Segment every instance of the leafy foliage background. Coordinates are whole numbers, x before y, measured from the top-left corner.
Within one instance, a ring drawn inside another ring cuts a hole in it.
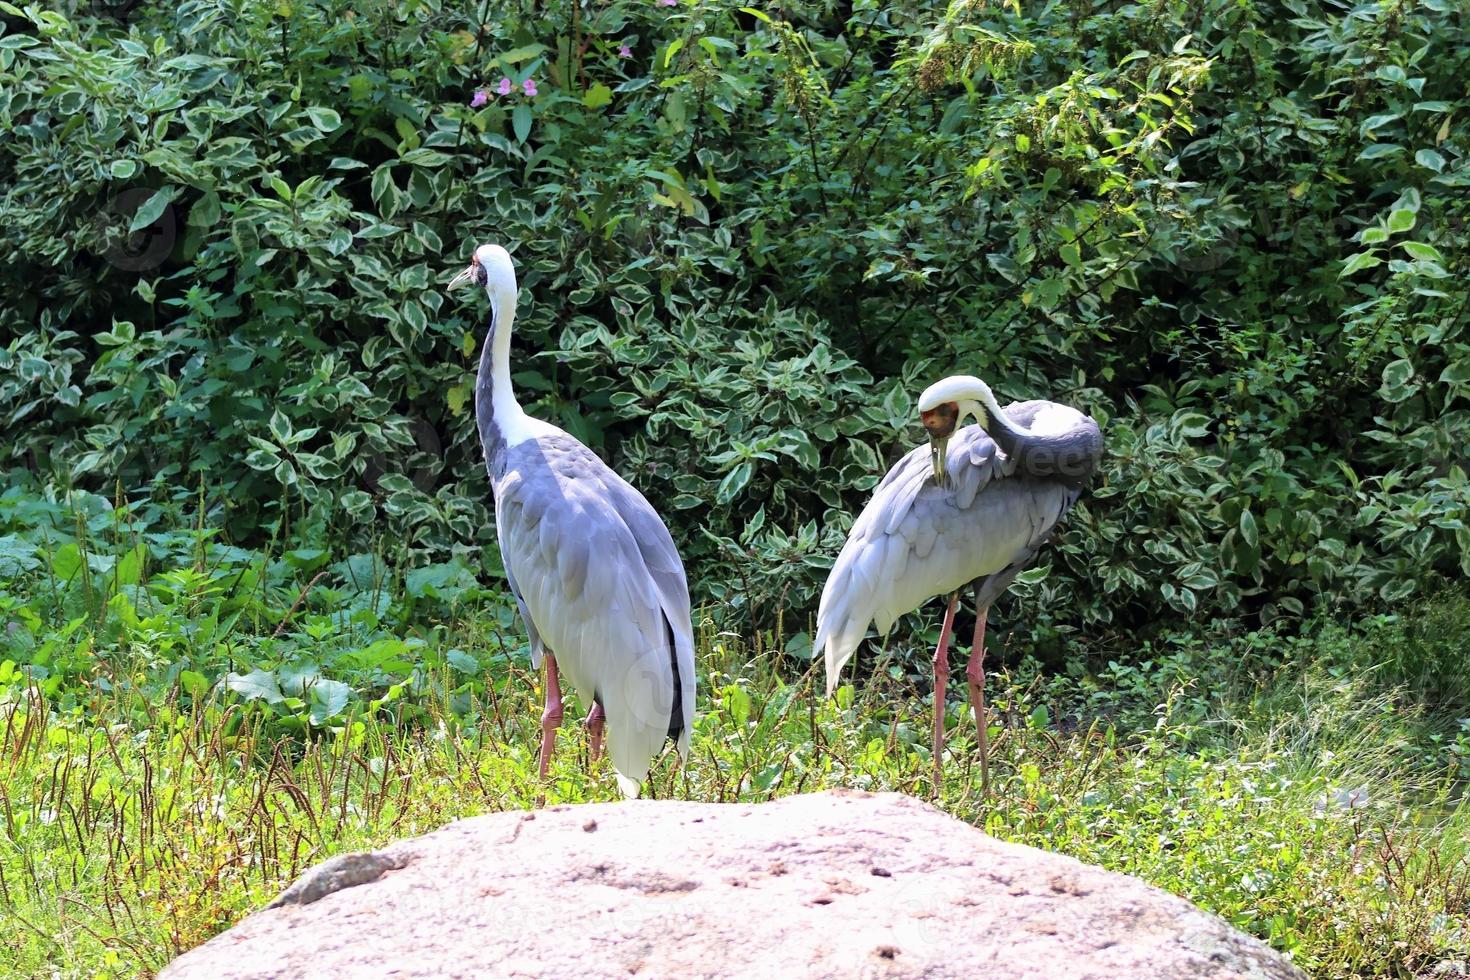
[[[1329,4],[1298,2],[796,3],[750,8],[693,1],[532,4],[187,2],[114,9],[99,3],[61,9],[0,3],[0,291],[0,455],[40,484],[199,508],[241,543],[326,541],[497,571],[488,495],[469,405],[484,303],[442,290],[481,239],[511,246],[523,282],[515,368],[523,402],[597,448],[668,516],[702,596],[730,620],[801,630],[845,529],[888,463],[917,438],[912,399],[931,379],[963,370],[987,378],[1003,398],[1053,397],[1106,423],[1107,469],[1022,593],[1037,638],[1073,630],[1098,643],[1186,620],[1246,625],[1403,599],[1441,575],[1470,572],[1466,246],[1470,56],[1463,8],[1446,0]]]

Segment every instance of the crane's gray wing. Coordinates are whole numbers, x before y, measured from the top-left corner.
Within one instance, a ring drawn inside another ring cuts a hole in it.
[[[528,634],[532,667],[539,668],[543,660],[544,647],[520,590],[510,569],[505,550],[504,538],[500,536],[499,541],[503,567],[506,572],[507,581]]]
[[[637,490],[609,469],[610,478],[605,483],[610,500],[630,530],[659,596],[663,612],[672,636],[672,661],[673,679],[679,700],[669,724],[668,735],[675,738],[681,755],[687,755],[695,705],[696,686],[691,604],[685,570],[670,533],[652,506]]]
[[[584,705],[598,700],[607,715],[609,755],[625,790],[633,792],[666,737],[672,733],[686,749],[693,705],[693,637],[682,567],[667,531],[646,501],[576,440],[562,432],[526,440],[506,449],[506,467],[494,481],[498,530],[508,576],[513,579],[526,617]]]
[[[855,522],[827,580],[819,608],[816,647],[825,647],[829,687],[834,687],[841,668],[863,638],[871,621],[885,634],[897,618],[933,596],[952,592],[977,581],[982,598],[994,599],[1035,554],[1081,492],[1074,486],[1018,474],[1014,464],[979,425],[961,428],[950,441],[946,458],[949,480],[943,488],[933,482],[929,445],[918,446],[893,466]],[[1025,426],[1050,402],[1030,402],[1006,407],[1007,416]]]

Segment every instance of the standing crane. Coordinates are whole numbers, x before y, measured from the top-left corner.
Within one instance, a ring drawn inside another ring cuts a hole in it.
[[[591,758],[600,756],[605,724],[608,753],[623,793],[633,798],[666,738],[674,739],[681,758],[687,756],[695,702],[694,642],[686,574],[668,529],[648,501],[577,439],[551,424],[525,415],[513,392],[509,365],[512,328],[519,295],[511,255],[497,244],[478,246],[471,264],[450,282],[452,288],[468,282],[485,288],[492,308],[475,387],[475,413],[495,503],[497,534],[507,578],[529,635],[533,667],[545,666],[546,679],[539,770],[545,780],[563,715],[560,676],[564,672],[587,714]]]
[[[936,793],[940,785],[949,646],[960,589],[969,584],[974,586],[977,619],[967,675],[969,699],[977,728],[984,790],[989,793],[988,737],[984,701],[984,636],[988,609],[1034,556],[1078,498],[1102,457],[1102,437],[1096,421],[1072,408],[1045,400],[1019,402],[1001,409],[987,384],[973,376],[951,376],[928,387],[920,397],[918,409],[930,443],[913,448],[889,471],[854,524],[823,589],[813,649],[825,648],[828,695],[836,689],[841,669],[864,638],[871,621],[885,637],[896,619],[935,595],[950,595],[933,661],[934,703],[932,758]],[[979,423],[955,431],[971,415]]]

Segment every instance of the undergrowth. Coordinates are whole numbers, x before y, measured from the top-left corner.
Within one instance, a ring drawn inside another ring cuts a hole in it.
[[[76,512],[14,494],[0,500],[0,896],[0,972],[12,977],[145,977],[271,898],[305,867],[342,851],[373,847],[484,811],[618,798],[607,763],[588,769],[585,739],[570,713],[548,786],[536,779],[540,681],[525,664],[524,635],[500,591],[483,588],[462,562],[396,569],[380,557],[297,549],[274,554],[233,549],[202,525],[184,531],[84,496]],[[1416,976],[1470,952],[1470,811],[1460,798],[1470,767],[1466,679],[1456,665],[1470,628],[1470,601],[1453,591],[1422,605],[1351,625],[1321,624],[1297,636],[1254,634],[1208,642],[1184,637],[1053,671],[1000,643],[989,679],[994,795],[982,799],[971,717],[958,684],[947,701],[950,749],[937,795],[930,783],[930,697],[908,651],[883,650],[858,681],[826,700],[807,644],[725,632],[697,611],[700,704],[689,761],[659,761],[646,791],[659,798],[744,802],[839,787],[911,793],[999,836],[1142,877],[1261,937],[1317,976]],[[894,645],[925,643],[901,627]],[[1020,598],[1000,612],[1024,616]]]
[[[1336,680],[1318,668],[1288,665],[1247,700],[1215,702],[1200,713],[1190,689],[1167,680],[1152,711],[1141,700],[1127,710],[1153,722],[1133,729],[1099,720],[1065,733],[1045,720],[1069,684],[1026,679],[1024,670],[995,678],[994,798],[981,799],[966,708],[955,699],[949,705],[953,739],[939,806],[1001,838],[1073,855],[1174,891],[1265,939],[1319,976],[1412,975],[1466,949],[1470,893],[1466,808],[1457,800],[1453,766],[1465,767],[1464,740],[1426,755],[1428,727],[1391,692],[1372,693],[1365,680]],[[537,694],[534,677],[513,670],[506,688],[457,712],[448,698],[429,694],[415,701],[425,724],[400,725],[390,716],[365,712],[307,740],[276,730],[270,713],[222,696],[187,705],[183,696],[156,706],[124,692],[101,694],[84,711],[62,712],[33,685],[17,688],[5,709],[0,765],[6,831],[0,861],[0,900],[17,924],[0,941],[9,976],[105,976],[148,974],[270,898],[306,866],[341,851],[372,847],[476,813],[535,805],[543,788],[535,776]],[[843,687],[833,701],[820,700],[813,671],[789,681],[751,661],[737,640],[707,634],[699,652],[706,695],[687,765],[660,764],[649,791],[657,797],[742,802],[839,786],[930,796],[926,704]],[[580,728],[568,726],[546,793],[548,804],[617,798],[605,764],[589,772]],[[1150,675],[1164,682],[1168,663]]]

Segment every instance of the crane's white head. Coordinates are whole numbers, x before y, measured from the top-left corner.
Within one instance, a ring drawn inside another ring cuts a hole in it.
[[[487,243],[477,247],[470,265],[453,278],[448,287],[452,289],[469,282],[484,288],[493,300],[516,291],[516,279],[514,265],[509,253],[500,245]]]
[[[951,376],[931,385],[921,394],[918,405],[921,421],[930,437],[931,455],[936,483],[943,484],[946,474],[947,443],[957,428],[968,417],[973,416],[983,428],[989,421],[986,405],[995,405],[993,395],[985,382],[971,376]]]

